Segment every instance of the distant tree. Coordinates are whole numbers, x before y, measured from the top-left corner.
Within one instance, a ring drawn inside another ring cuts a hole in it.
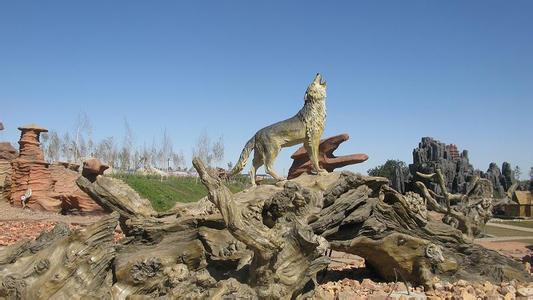
[[[515,180],[518,182],[520,182],[520,177],[522,173],[520,168],[517,164],[517,167],[516,165],[513,172],[514,174]]]
[[[185,164],[185,160],[184,156],[183,151],[178,152],[180,153],[173,153],[172,158],[173,165],[176,170],[181,170],[182,168],[186,168]]]
[[[66,132],[61,140],[61,144],[60,149],[61,147],[61,152],[60,159],[65,161],[68,162],[72,162],[72,160],[74,156],[73,141],[72,141],[68,132]]]
[[[129,124],[128,120],[124,117],[124,124],[125,132],[122,145],[122,148],[119,154],[120,168],[122,171],[126,171],[130,169],[132,164],[131,165],[133,147],[134,141],[133,132]]]
[[[117,153],[115,144],[114,139],[113,137],[107,137],[99,142],[96,146],[95,153],[95,157],[96,157],[105,163],[114,168],[116,168],[115,162],[116,164]]]
[[[223,160],[224,156],[224,145],[223,138],[224,137],[220,136],[216,143],[212,143],[209,137],[205,131],[200,136],[197,141],[197,142],[193,148],[193,157],[198,157],[208,165],[208,166],[213,167],[217,163]]]
[[[530,168],[529,177],[530,175],[529,190],[532,191],[533,191],[533,167]]]
[[[173,159],[173,144],[171,138],[167,133],[167,131],[165,127],[160,145],[160,147],[161,147],[158,159],[159,163],[159,167],[160,169],[164,169],[166,170],[169,166],[169,161]]]
[[[374,176],[385,177],[389,179],[390,181],[392,178],[396,168],[399,167],[403,174],[407,176],[409,172],[409,170],[405,162],[398,160],[390,159],[385,162],[385,164],[376,166],[377,167],[372,168],[367,171],[370,176]]]
[[[224,157],[224,151],[225,153],[223,137],[221,135],[218,140],[214,144],[211,150],[213,158],[212,157],[213,163],[218,163],[222,161]]]
[[[75,136],[72,142],[72,149],[74,161],[80,163],[88,154],[87,144],[85,144],[84,135],[89,139],[92,134],[92,125],[88,116],[85,112],[78,114],[76,121],[75,128]]]
[[[47,144],[45,148],[45,156],[47,157],[47,161],[51,162],[58,161],[59,161],[60,157],[61,145],[61,140],[58,134],[54,131],[50,131],[48,134],[48,139]]]
[[[227,170],[232,170],[233,168],[233,164],[231,161],[227,163]]]

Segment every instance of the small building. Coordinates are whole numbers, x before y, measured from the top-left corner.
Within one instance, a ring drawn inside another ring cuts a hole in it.
[[[505,215],[509,217],[533,217],[533,193],[530,191],[515,191],[512,200],[516,203],[512,204],[505,205]]]

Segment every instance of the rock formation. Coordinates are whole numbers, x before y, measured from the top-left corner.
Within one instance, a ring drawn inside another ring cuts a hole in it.
[[[0,160],[0,182],[4,173],[11,172],[11,185],[9,199],[12,205],[22,207],[21,196],[27,194],[31,189],[31,197],[25,201],[25,206],[34,209],[65,213],[88,214],[96,214],[103,213],[104,209],[76,185],[76,181],[79,176],[79,165],[61,162],[47,163],[44,159],[44,154],[40,146],[40,133],[48,131],[36,125],[31,124],[19,127],[21,131],[21,137],[19,141],[20,149],[18,157],[11,161],[11,170],[7,170],[7,165]],[[106,168],[97,161],[89,160],[86,172],[90,178],[94,168],[98,169],[97,173]]]
[[[515,180],[514,177],[514,173],[512,169],[511,164],[508,162],[503,162],[502,167],[502,178],[501,182],[502,186],[505,191],[508,191],[511,186],[512,186]]]
[[[340,144],[348,140],[350,135],[346,134],[340,134],[320,141],[318,158],[320,166],[330,172],[336,169],[349,165],[360,163],[366,161],[369,157],[365,154],[355,154],[340,156],[336,156],[332,153],[338,148]],[[312,163],[305,147],[301,147],[290,157],[294,160],[289,170],[287,179],[293,179],[305,173],[311,174],[313,168]]]
[[[84,161],[83,164],[82,176],[83,176],[93,182],[95,181],[97,176],[100,175],[104,174],[104,171],[108,169],[110,167],[100,162],[102,161],[95,158],[91,158]]]
[[[11,189],[11,165],[10,161],[2,159],[0,159],[0,201],[7,201],[10,199]]]
[[[80,165],[76,165],[68,163],[55,162],[49,166],[53,185],[50,195],[55,199],[61,201],[61,213],[66,214],[99,214],[104,213],[104,209],[98,204],[86,193],[80,189],[76,183],[76,181],[80,175],[78,171]]]
[[[18,153],[16,149],[8,142],[0,142],[0,160],[7,160],[9,161],[15,159],[18,155]]]
[[[430,137],[423,137],[417,148],[413,150],[413,163],[409,165],[409,169],[412,176],[416,179],[416,173],[418,172],[427,174],[431,173],[435,173],[437,168],[441,169],[446,179],[446,188],[453,193],[466,193],[468,189],[468,183],[475,174],[473,166],[469,162],[468,153],[465,149],[460,155],[456,145],[447,145],[436,140]],[[430,181],[426,181],[426,186],[434,192],[439,193],[440,189],[439,185]]]
[[[50,196],[53,186],[53,182],[48,163],[44,159],[44,154],[40,146],[40,133],[49,131],[34,124],[18,127],[21,132],[21,137],[19,141],[19,155],[12,163],[13,172],[12,177],[11,204],[22,207],[21,198],[30,188],[32,191],[32,196],[26,201],[26,206],[32,209],[38,209],[57,212],[61,212],[61,201]]]
[[[7,201],[10,199],[11,189],[11,178],[12,172],[11,165],[11,161],[17,157],[17,152],[15,148],[8,142],[0,142],[0,201]],[[3,125],[0,121],[0,130],[4,129]]]
[[[493,187],[494,191],[494,196],[497,198],[501,198],[505,196],[505,190],[502,184],[500,183],[502,182],[504,178],[499,168],[496,164],[497,163],[492,162],[489,166],[486,173],[483,174],[483,177],[489,180],[491,183]]]

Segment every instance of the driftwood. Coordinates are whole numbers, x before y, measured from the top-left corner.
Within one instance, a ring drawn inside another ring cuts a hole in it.
[[[10,264],[1,264],[0,277],[0,297],[11,299],[71,299],[94,298],[109,298],[112,281],[112,274],[111,263],[115,256],[115,247],[113,241],[113,235],[119,215],[114,213],[102,218],[97,222],[84,229],[69,233],[59,227],[48,233],[48,237],[41,236],[36,242],[31,242],[22,247],[28,249],[14,255],[12,250],[16,248],[21,249],[19,244],[9,249],[10,259],[2,261]]]
[[[486,179],[482,179],[478,177],[474,178],[470,188],[466,194],[452,194],[447,191],[446,186],[446,181],[440,169],[436,169],[436,173],[428,174],[416,173],[419,177],[435,181],[439,184],[442,195],[438,195],[427,188],[425,184],[419,181],[415,183],[421,194],[427,202],[429,209],[444,214],[443,221],[448,224],[460,230],[469,237],[473,238],[481,234],[483,226],[489,221],[492,216],[493,202],[492,196],[493,192],[491,183]],[[440,205],[437,199],[443,199],[445,206]],[[452,208],[452,203],[456,204]]]
[[[449,281],[461,279],[476,281],[484,281],[499,282],[503,280],[531,280],[520,263],[475,244],[460,231],[440,221],[431,220],[428,216],[423,198],[413,192],[404,196],[386,185],[387,181],[382,178],[366,177],[345,173],[337,183],[324,192],[325,206],[311,225],[315,232],[320,234],[328,240],[332,249],[358,255],[365,258],[366,264],[387,280],[394,280],[397,272],[410,282],[431,288],[431,278],[437,276]]]
[[[472,243],[470,238],[459,230],[438,220],[428,218],[428,200],[415,193],[401,194],[390,188],[385,178],[363,176],[347,172],[329,174],[325,176],[304,175],[277,185],[260,185],[233,195],[214,174],[210,174],[199,160],[193,163],[209,191],[209,196],[195,204],[176,208],[173,215],[158,214],[135,193],[118,181],[99,176],[92,182],[80,178],[78,184],[106,209],[117,211],[83,230],[73,231],[59,227],[31,242],[23,242],[0,251],[0,297],[42,299],[100,298],[125,299],[151,298],[220,299],[226,297],[252,299],[279,299],[304,298],[312,295],[317,273],[327,267],[329,260],[324,254],[330,249],[362,256],[369,267],[386,280],[395,280],[397,274],[414,284],[422,284],[429,288],[434,275],[449,281],[461,279],[474,281],[531,280],[520,263]],[[119,220],[127,237],[117,243],[112,241],[113,230]]]

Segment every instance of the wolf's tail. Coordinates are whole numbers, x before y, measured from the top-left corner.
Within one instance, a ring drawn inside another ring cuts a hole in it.
[[[255,145],[255,136],[253,136],[245,145],[241,153],[238,161],[232,170],[229,176],[233,176],[239,173],[243,170],[246,165],[247,161],[252,150],[254,149]]]

